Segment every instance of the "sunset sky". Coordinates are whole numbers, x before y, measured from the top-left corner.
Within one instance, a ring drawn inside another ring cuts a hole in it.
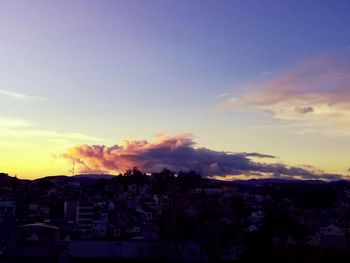
[[[76,163],[76,172],[118,173],[135,165],[149,173],[166,167],[176,170],[197,168],[203,175],[226,179],[260,177],[339,179],[350,175],[350,1],[184,1],[153,0],[97,1],[56,1],[0,0],[0,171],[23,178],[35,178],[48,175],[70,174],[72,163]]]

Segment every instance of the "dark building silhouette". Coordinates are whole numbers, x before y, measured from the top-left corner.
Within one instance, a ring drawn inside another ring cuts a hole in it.
[[[4,258],[13,262],[46,262],[57,259],[59,255],[60,245],[60,239],[59,230],[57,227],[41,223],[36,223],[34,224],[29,224],[18,227],[15,237],[4,252]]]

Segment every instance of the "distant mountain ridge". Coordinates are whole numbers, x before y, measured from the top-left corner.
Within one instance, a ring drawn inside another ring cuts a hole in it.
[[[240,180],[224,181],[208,178],[209,181],[220,183],[236,184],[237,185],[255,186],[267,184],[295,184],[299,183],[308,184],[335,184],[339,185],[343,184],[346,185],[350,184],[350,181],[342,179],[343,180],[331,181],[329,182],[321,180],[310,180],[288,179],[273,178],[253,179],[249,179],[245,180],[241,179]],[[33,181],[52,180],[58,182],[65,182],[69,181],[76,182],[83,182],[92,183],[100,179],[105,179],[109,180],[117,176],[116,175],[106,174],[78,174],[73,176],[63,175],[55,175],[47,176],[31,180]],[[0,173],[0,181],[11,181],[17,178],[12,176],[5,173]]]
[[[76,178],[82,178],[99,179],[110,179],[114,177],[115,177],[115,175],[107,174],[77,174],[79,175],[74,175],[71,177]]]
[[[324,184],[328,183],[326,181],[318,180],[307,180],[293,179],[289,179],[269,178],[265,178],[263,179],[256,179],[240,180],[236,180],[230,181],[234,184],[251,185],[274,184],[287,184],[296,183],[315,184]]]
[[[17,177],[13,177],[6,173],[0,173],[0,182],[9,181],[13,180]]]
[[[67,181],[83,183],[93,183],[97,180],[102,179],[111,179],[116,176],[108,174],[78,174],[76,175],[71,176],[63,175],[59,175],[47,176],[40,178],[32,180],[35,181],[39,181],[50,180],[58,182],[67,182]]]

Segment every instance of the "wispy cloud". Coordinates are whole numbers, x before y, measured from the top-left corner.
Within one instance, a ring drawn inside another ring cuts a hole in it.
[[[217,99],[221,99],[226,98],[231,96],[231,94],[226,92],[227,93],[222,93],[218,94],[215,98]]]
[[[60,132],[42,129],[37,129],[37,124],[25,119],[19,118],[4,117],[0,117],[0,139],[4,141],[9,140],[26,140],[35,138],[39,138],[44,141],[44,140],[69,141],[73,142],[86,141],[92,141],[96,142],[101,141],[101,139],[91,136],[80,133]]]
[[[338,132],[350,135],[350,59],[347,55],[342,58],[336,57],[325,57],[308,61],[300,65],[295,69],[275,77],[260,84],[252,85],[249,93],[239,96],[221,99],[221,106],[225,109],[230,110],[259,111],[278,119],[298,121],[319,130],[327,130],[331,132]]]
[[[254,152],[252,153],[242,153],[247,157],[251,157],[262,158],[266,158],[275,159],[276,157],[272,155],[264,154]]]
[[[98,171],[102,173],[114,173],[124,171],[135,166],[147,172],[156,172],[166,168],[176,171],[195,169],[199,171],[202,175],[211,177],[216,176],[224,178],[229,176],[239,178],[243,176],[291,178],[306,179],[319,179],[332,180],[341,178],[342,176],[338,174],[328,174],[321,171],[310,168],[300,167],[294,167],[279,163],[268,164],[251,160],[250,158],[275,158],[275,156],[257,153],[235,153],[220,151],[216,151],[205,148],[196,148],[192,135],[182,135],[171,137],[162,135],[156,138],[155,142],[149,142],[145,140],[133,141],[125,140],[122,145],[107,146],[103,145],[78,145],[70,149],[65,153],[61,155],[64,158],[79,164],[82,171],[86,172],[93,171]]]
[[[4,117],[0,117],[0,129],[3,128],[19,128],[35,126],[33,125],[35,124],[27,120],[19,118]]]
[[[13,91],[6,90],[0,89],[0,95],[6,96],[6,97],[17,100],[32,101],[42,100],[46,100],[46,98],[37,96],[33,96],[17,92]]]

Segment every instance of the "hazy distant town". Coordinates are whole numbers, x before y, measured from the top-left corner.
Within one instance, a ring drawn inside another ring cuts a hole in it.
[[[325,182],[321,181],[301,181],[268,179],[225,182],[203,178],[194,171],[175,173],[165,169],[161,172],[148,175],[135,168],[119,176],[99,175],[51,176],[34,180],[22,180],[4,173],[0,174],[0,262],[203,262],[336,262],[348,262],[350,247],[349,231],[350,215],[350,182],[346,181]]]

